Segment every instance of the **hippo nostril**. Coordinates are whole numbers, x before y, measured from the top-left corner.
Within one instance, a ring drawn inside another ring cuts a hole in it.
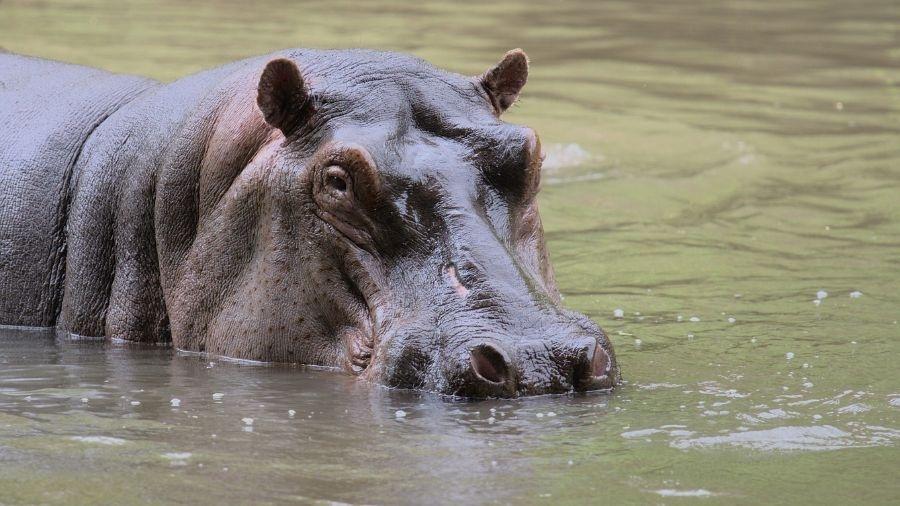
[[[596,345],[591,356],[583,355],[582,356],[580,365],[576,366],[574,373],[574,386],[576,390],[581,391],[613,388],[616,382],[615,371],[615,364],[614,359],[606,349],[599,345]]]
[[[607,352],[599,346],[596,346],[591,362],[591,375],[597,378],[605,377],[610,373],[611,367],[611,361]]]
[[[505,358],[501,352],[493,346],[488,344],[481,344],[471,349],[470,353],[471,355],[470,361],[472,369],[478,376],[487,381],[492,383],[499,384],[506,382],[509,374],[509,367]]]

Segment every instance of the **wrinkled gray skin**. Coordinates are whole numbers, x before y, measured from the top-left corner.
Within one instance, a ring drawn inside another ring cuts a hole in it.
[[[0,325],[53,327],[72,334],[148,342],[171,341],[177,348],[253,360],[337,366],[375,383],[471,397],[524,395],[611,388],[619,377],[613,351],[604,333],[586,317],[563,309],[547,255],[536,201],[542,156],[537,136],[531,129],[502,122],[499,117],[516,99],[527,77],[527,58],[517,49],[483,75],[472,78],[442,71],[408,55],[376,52],[290,50],[228,65],[167,84],[82,67],[0,53]]]

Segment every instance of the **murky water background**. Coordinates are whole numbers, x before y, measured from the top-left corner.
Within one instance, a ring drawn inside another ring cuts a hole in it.
[[[254,2],[37,2],[0,1],[0,45],[10,50],[168,79],[242,57],[290,46],[364,46],[408,51],[460,72],[480,73],[511,47],[525,47],[534,65],[524,99],[506,119],[535,126],[549,151],[542,206],[550,247],[567,306],[586,312],[607,329],[615,343],[627,383],[614,394],[465,403],[365,386],[335,372],[244,365],[153,348],[55,341],[53,334],[4,330],[0,336],[0,503],[272,502],[443,503],[896,503],[900,498],[900,99],[900,5],[896,1],[560,2],[544,6],[494,2]]]

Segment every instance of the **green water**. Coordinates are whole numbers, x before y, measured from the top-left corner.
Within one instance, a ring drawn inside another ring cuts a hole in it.
[[[16,51],[169,80],[220,63],[285,47],[373,47],[410,52],[462,73],[479,74],[511,47],[524,47],[533,63],[523,100],[505,118],[536,127],[549,154],[541,204],[551,253],[567,306],[585,312],[607,329],[615,344],[626,382],[613,394],[462,403],[364,385],[340,374],[294,368],[249,366],[179,354],[171,350],[54,342],[52,335],[6,331],[0,336],[0,503],[336,502],[355,503],[523,503],[884,504],[900,502],[900,45],[900,4],[895,1],[561,2],[533,5],[498,2],[254,2],[0,1],[0,46]]]

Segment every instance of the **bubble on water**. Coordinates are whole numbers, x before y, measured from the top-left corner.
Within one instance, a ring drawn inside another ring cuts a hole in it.
[[[84,397],[79,400],[83,403],[88,403],[89,401],[89,399],[85,397]]]
[[[859,291],[854,291],[849,293],[850,298],[855,298],[853,299],[860,298],[863,294],[863,293]]]
[[[568,460],[567,464],[570,466],[572,466],[574,464],[573,460]]]
[[[224,393],[213,393],[212,396],[213,400],[217,400],[216,401],[223,399],[224,395]]]
[[[678,322],[682,322],[683,320],[683,316],[681,315],[677,315],[676,319]]]
[[[494,424],[496,421],[497,420],[493,417],[489,417],[487,420],[488,424]]]
[[[820,300],[825,298],[828,297],[828,292],[824,290],[819,290],[816,294],[816,298]]]
[[[492,467],[496,467],[498,466],[498,462],[494,460],[491,461],[491,465]]]
[[[699,317],[695,316],[692,316],[690,319],[691,322],[699,322],[701,321]]]
[[[842,102],[838,101],[839,102],[835,102],[834,106],[835,110],[840,111],[841,111],[844,109],[844,105]]]
[[[296,411],[292,409],[289,409],[287,413],[288,413],[288,416],[292,418],[296,415]]]
[[[808,389],[809,388],[811,388],[815,385],[811,382],[807,382],[803,383],[803,386]]]
[[[636,347],[640,347],[642,344],[642,340],[638,338],[637,337],[634,341],[634,343]]]
[[[546,416],[551,417],[555,417],[556,415],[556,413],[552,411],[550,411],[546,413]]]
[[[394,412],[395,418],[401,419],[399,418],[404,418],[407,416],[407,412],[406,412],[403,410],[398,410]]]
[[[735,323],[736,321],[737,320],[733,317],[730,317],[726,320],[730,323]]]
[[[735,293],[734,296],[734,298],[738,299],[742,298],[742,294],[740,293]]]
[[[181,402],[181,400],[177,398],[174,398],[170,400],[170,403],[172,407],[179,407]]]
[[[254,421],[254,419],[249,417],[244,417],[246,418],[242,418],[241,420],[244,424],[248,426],[253,425]]]
[[[691,333],[689,333],[688,335],[687,333],[687,338],[690,339],[694,339],[695,335]]]
[[[138,401],[134,400],[136,401],[132,401],[129,403],[133,406],[138,406],[142,403],[139,401]]]
[[[536,417],[539,418],[543,418],[544,416],[545,415],[541,412],[537,412],[539,413],[536,413]]]
[[[804,368],[808,368],[810,367],[809,363],[803,363],[802,366]]]
[[[815,420],[819,420],[823,418],[822,415],[816,414],[815,414],[811,417]]]
[[[900,396],[896,396],[898,397],[893,397],[889,400],[889,404],[892,406],[896,407],[900,407]]]
[[[816,299],[812,301],[815,306],[819,306],[821,305],[821,301],[820,299]]]
[[[616,318],[623,318],[624,316],[624,310],[618,308],[613,311],[613,316]]]
[[[791,360],[794,358],[795,354],[792,352],[787,352],[785,355],[785,356],[787,360]]]
[[[755,343],[757,342],[757,338],[753,337],[755,338],[751,338],[751,343]]]

